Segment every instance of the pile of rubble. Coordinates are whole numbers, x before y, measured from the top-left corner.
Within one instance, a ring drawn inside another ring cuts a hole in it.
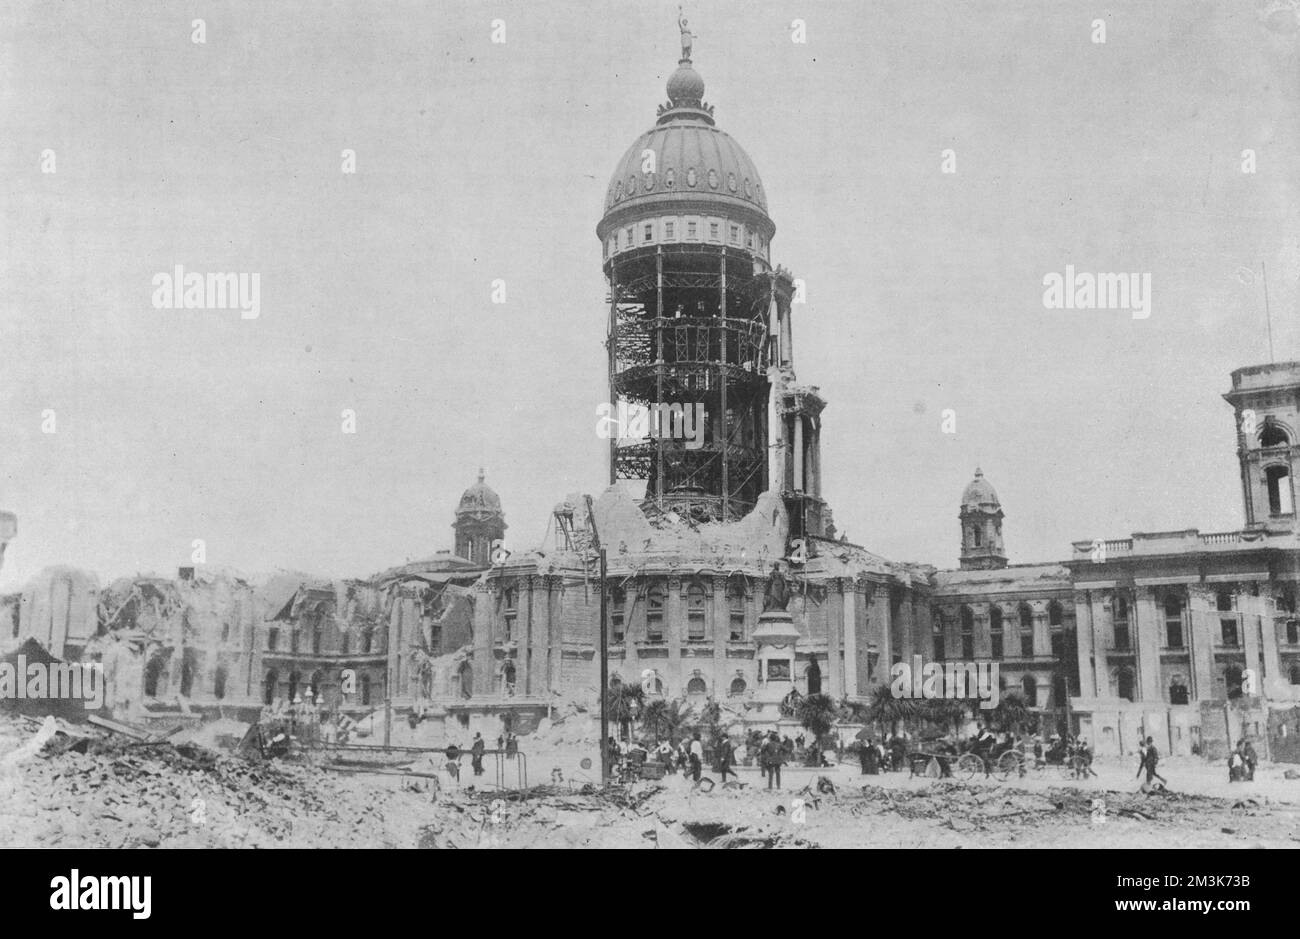
[[[4,846],[153,847],[393,846],[396,837],[386,832],[384,815],[373,799],[360,798],[306,763],[249,760],[217,753],[194,743],[139,740],[49,718],[39,724],[30,718],[0,721],[0,831]]]

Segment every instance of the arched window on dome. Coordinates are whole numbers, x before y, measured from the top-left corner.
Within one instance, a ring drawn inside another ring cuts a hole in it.
[[[1266,420],[1260,432],[1260,447],[1264,448],[1289,446],[1290,442],[1286,431],[1273,421]]]
[[[731,681],[729,688],[729,696],[735,697],[743,695],[747,689],[747,683],[743,677],[738,676]],[[1300,676],[1300,668],[1293,669],[1293,675]],[[1294,678],[1292,683],[1300,684],[1300,678]]]

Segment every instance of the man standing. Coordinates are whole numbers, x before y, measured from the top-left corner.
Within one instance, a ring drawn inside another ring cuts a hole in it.
[[[479,776],[483,774],[483,758],[485,751],[485,744],[480,733],[476,732],[474,738],[471,749],[473,771],[475,776]]]
[[[689,762],[691,775],[695,786],[700,783],[702,769],[703,749],[700,734],[697,730],[693,735],[692,740],[689,746]]]
[[[1157,772],[1157,768],[1159,757],[1159,753],[1157,748],[1154,744],[1152,737],[1148,736],[1145,741],[1146,747],[1144,761],[1147,777],[1145,782],[1148,786],[1154,778],[1158,778],[1164,786],[1168,786],[1167,780]]]
[[[767,781],[767,789],[772,790],[774,779],[777,790],[781,788],[780,775],[780,768],[783,758],[783,750],[779,739],[775,731],[772,731],[760,750],[760,759]]]
[[[721,782],[725,785],[727,774],[738,777],[732,768],[734,765],[734,748],[729,738],[723,738],[719,751],[718,764],[718,768],[721,778]]]

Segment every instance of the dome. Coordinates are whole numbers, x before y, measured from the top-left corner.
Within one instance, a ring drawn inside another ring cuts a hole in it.
[[[479,516],[488,515],[502,515],[503,513],[499,496],[489,487],[484,482],[485,475],[484,470],[480,469],[477,483],[468,488],[461,497],[456,510],[456,516],[473,515]]]
[[[961,503],[963,507],[975,507],[991,505],[996,506],[1000,504],[995,491],[989,482],[985,479],[981,470],[977,467],[974,479],[968,484],[963,493]]]
[[[608,229],[658,204],[675,203],[679,211],[683,202],[712,203],[712,210],[729,210],[750,218],[770,238],[776,229],[767,214],[766,196],[757,169],[747,153],[732,137],[715,126],[711,106],[703,103],[704,81],[688,59],[683,59],[667,82],[668,104],[661,106],[656,126],[635,139],[618,163],[607,188],[604,217],[597,233],[603,240]],[[654,172],[645,172],[645,153],[654,152]]]

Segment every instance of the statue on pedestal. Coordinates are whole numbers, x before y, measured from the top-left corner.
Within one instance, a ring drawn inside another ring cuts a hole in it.
[[[777,563],[774,562],[771,575],[767,584],[764,597],[763,608],[764,613],[773,610],[786,611],[790,597],[790,588]]]

